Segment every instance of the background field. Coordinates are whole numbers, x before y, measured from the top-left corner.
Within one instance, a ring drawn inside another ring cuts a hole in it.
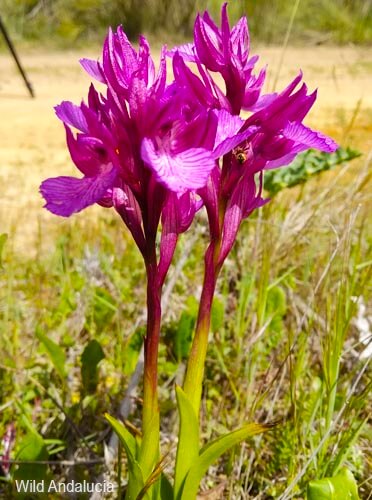
[[[185,37],[190,35],[196,13],[207,8],[216,18],[219,14],[222,2],[218,0],[112,0],[108,2],[103,0],[2,0],[2,14],[18,37],[33,40],[46,39],[69,46],[85,40],[94,40],[105,32],[107,26],[123,23],[128,34],[133,38],[144,31],[161,37],[166,31],[167,36]],[[370,43],[372,35],[372,8],[371,0],[302,0],[294,2],[287,0],[257,0],[232,0],[229,7],[230,17],[234,21],[243,14],[248,14],[252,34],[266,43],[276,43],[286,32],[294,7],[297,11],[293,34],[294,39],[315,43]]]
[[[270,64],[267,90],[280,89],[301,69],[310,88],[319,87],[319,98],[307,123],[364,153],[360,158],[309,181],[302,187],[282,191],[271,203],[243,225],[239,240],[220,279],[212,327],[214,340],[209,351],[203,407],[205,439],[250,420],[281,420],[276,430],[241,446],[210,470],[202,490],[215,489],[209,498],[303,499],[307,481],[336,473],[344,464],[356,475],[362,499],[371,498],[368,416],[371,410],[368,338],[371,323],[370,294],[371,235],[370,168],[372,144],[372,51],[365,43],[370,39],[371,2],[314,2],[302,0],[290,39],[297,42],[283,53],[281,43],[291,15],[290,2],[277,2],[277,11],[264,2],[255,2],[250,23],[254,34],[252,52],[261,54],[261,65]],[[150,12],[156,5],[148,1],[149,11],[134,9],[135,2],[116,2],[115,16],[93,0],[77,2],[19,1],[5,1],[1,11],[18,45],[37,98],[29,99],[7,50],[0,53],[0,233],[7,233],[0,276],[0,439],[12,425],[16,431],[11,458],[22,460],[68,461],[67,465],[12,466],[12,475],[26,478],[27,474],[66,479],[116,477],[115,462],[108,471],[103,464],[103,444],[110,432],[103,418],[104,411],[117,415],[140,351],[144,322],[144,277],[140,258],[121,223],[110,210],[94,207],[65,221],[44,211],[37,187],[46,176],[75,174],[65,145],[64,130],[51,109],[64,98],[78,102],[86,96],[89,80],[77,63],[81,56],[99,57],[104,24],[116,21],[121,11],[135,35],[139,28],[152,32],[158,56],[159,37],[177,39],[190,32],[190,21],[176,16],[194,11],[195,3],[177,13],[170,7],[155,30]],[[173,385],[181,379],[200,290],[205,221],[201,216],[197,238],[195,227],[183,237],[168,284],[171,294],[166,301],[161,356],[163,449],[172,456],[176,422]],[[105,356],[87,378],[83,351],[96,340],[96,353]],[[139,427],[140,403],[138,392],[131,401],[130,421]],[[0,497],[13,498],[11,482],[0,482]],[[336,46],[338,41],[364,44]],[[137,10],[139,21],[127,18]],[[236,2],[236,15],[244,2]]]

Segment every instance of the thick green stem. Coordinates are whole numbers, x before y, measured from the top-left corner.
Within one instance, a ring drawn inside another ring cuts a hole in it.
[[[200,303],[195,333],[188,361],[184,385],[184,391],[188,397],[194,409],[197,419],[199,419],[199,415],[201,400],[205,361],[207,352],[209,331],[211,319],[211,312],[213,300],[219,269],[216,262],[216,258],[219,252],[219,244],[212,243],[207,252],[205,259],[205,268],[203,288]]]
[[[216,283],[222,264],[219,260],[222,237],[222,230],[226,209],[226,199],[222,198],[219,201],[218,233],[214,235],[205,256],[205,265],[203,287],[200,302],[198,315],[195,333],[187,365],[186,373],[183,388],[194,409],[196,416],[199,422],[199,416],[205,363],[208,345],[208,341],[211,319],[212,306]]]

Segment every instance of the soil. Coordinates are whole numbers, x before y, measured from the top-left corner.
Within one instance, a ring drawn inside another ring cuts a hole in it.
[[[66,146],[63,127],[54,114],[53,106],[63,100],[71,100],[77,103],[86,96],[90,80],[78,63],[78,59],[83,56],[95,58],[99,56],[99,49],[81,52],[46,52],[45,48],[40,51],[33,51],[20,54],[22,62],[34,87],[36,98],[31,100],[9,53],[0,53],[0,232],[12,233],[12,245],[15,251],[31,253],[35,250],[35,235],[48,234],[59,221],[42,208],[43,202],[38,192],[39,183],[46,177],[78,174],[72,165]],[[295,76],[300,68],[310,89],[319,87],[319,97],[307,123],[335,137],[346,140],[366,152],[372,148],[372,95],[371,91],[372,51],[365,48],[345,47],[310,47],[306,48],[288,48],[284,56],[276,88],[281,89]],[[271,91],[277,75],[282,48],[259,48],[261,65],[269,64],[267,90]],[[97,212],[92,208],[89,212],[93,217]]]

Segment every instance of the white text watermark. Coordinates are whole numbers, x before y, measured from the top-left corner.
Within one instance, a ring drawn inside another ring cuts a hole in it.
[[[34,480],[15,480],[15,485],[17,493],[111,493],[115,491],[115,486],[112,482],[105,481],[102,483],[94,483],[83,480],[82,482],[72,480],[68,482],[58,482],[53,480],[49,481],[41,480],[40,481]]]

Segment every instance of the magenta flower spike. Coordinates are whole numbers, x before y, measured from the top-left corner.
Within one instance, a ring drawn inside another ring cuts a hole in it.
[[[221,18],[221,28],[216,25],[208,12],[197,16],[194,27],[194,43],[186,44],[175,48],[167,54],[173,56],[177,51],[185,62],[194,62],[199,65],[203,78],[206,78],[204,70],[200,68],[201,64],[207,71],[220,73],[226,84],[225,105],[233,114],[239,114],[241,109],[252,110],[261,107],[260,96],[265,79],[266,70],[262,69],[257,76],[253,73],[255,65],[258,60],[258,56],[249,57],[250,40],[247,21],[246,17],[241,18],[231,30],[227,14],[227,3],[222,5]]]
[[[88,73],[107,85],[107,93],[104,97],[91,86],[87,104],[82,103],[79,107],[67,101],[56,107],[56,114],[65,125],[68,146],[73,161],[82,174],[84,178],[60,177],[45,180],[41,186],[41,192],[46,201],[46,208],[57,215],[69,216],[95,203],[108,207],[113,206],[120,214],[131,231],[138,246],[143,254],[145,234],[156,232],[162,211],[171,193],[183,194],[204,186],[215,163],[213,149],[217,127],[217,117],[199,107],[190,111],[190,103],[175,85],[166,85],[165,51],[161,58],[159,73],[155,75],[154,64],[150,56],[147,42],[142,36],[138,53],[132,47],[121,28],[116,33],[110,32],[105,42],[102,63],[86,60],[80,61]],[[208,131],[202,136],[197,131],[202,129]],[[147,214],[151,206],[151,219]],[[72,129],[78,131],[75,136]]]
[[[150,475],[158,458],[159,436],[159,414],[157,398],[157,357],[160,334],[161,306],[161,290],[174,253],[179,234],[187,230],[202,203],[195,190],[204,187],[215,164],[213,150],[217,128],[217,116],[198,105],[175,84],[166,85],[165,48],[162,53],[159,70],[156,75],[147,42],[142,36],[138,52],[132,47],[121,27],[115,33],[110,30],[104,45],[102,63],[84,59],[80,62],[88,73],[107,87],[106,95],[99,94],[92,84],[87,101],[79,106],[69,102],[62,102],[56,109],[57,117],[64,123],[68,148],[72,159],[83,176],[79,178],[64,176],[45,180],[39,189],[46,201],[45,207],[54,214],[67,217],[97,203],[104,207],[113,207],[119,214],[131,233],[144,259],[148,280],[147,295],[148,315],[145,354],[143,420],[143,443],[139,459],[145,478]],[[156,252],[157,232],[161,220],[160,256]]]
[[[227,4],[223,4],[221,15],[221,27],[217,26],[207,12],[197,17],[194,28],[194,43],[177,47],[167,53],[173,60],[176,83],[195,98],[201,106],[214,111],[218,117],[218,125],[214,149],[216,164],[205,186],[197,190],[207,210],[210,230],[210,245],[205,257],[205,275],[198,320],[184,386],[198,416],[212,301],[218,274],[235,241],[241,222],[255,210],[268,202],[263,196],[263,179],[265,170],[287,165],[302,151],[313,148],[332,153],[337,147],[336,143],[328,137],[305,126],[303,120],[316,100],[316,92],[309,94],[305,83],[298,87],[302,79],[301,72],[280,94],[261,94],[266,74],[265,68],[255,75],[254,67],[259,57],[249,55],[249,36],[246,18],[240,19],[236,25],[230,29],[227,13]],[[213,80],[211,72],[219,72],[225,81],[225,89],[220,89]],[[187,66],[187,62],[196,63],[199,75],[194,74]],[[251,110],[251,116],[244,120],[238,116],[242,110]]]

